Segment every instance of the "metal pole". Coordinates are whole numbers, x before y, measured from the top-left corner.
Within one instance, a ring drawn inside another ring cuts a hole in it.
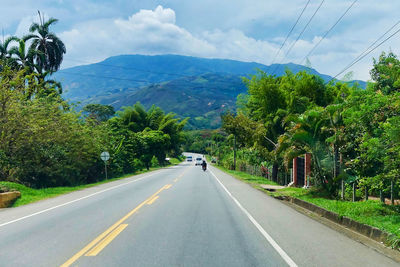
[[[106,181],[108,179],[107,172],[107,161],[104,161],[105,165],[105,169]]]
[[[234,170],[236,170],[236,135],[234,135]]]
[[[345,190],[344,179],[341,179],[341,199],[344,200],[345,192]]]

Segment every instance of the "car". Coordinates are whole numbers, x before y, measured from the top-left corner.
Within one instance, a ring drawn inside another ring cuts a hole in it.
[[[197,157],[195,163],[196,167],[198,165],[202,165],[203,159],[201,157]]]
[[[216,163],[216,158],[212,158],[211,161],[211,163]]]
[[[189,156],[186,158],[187,162],[192,162],[192,156]]]

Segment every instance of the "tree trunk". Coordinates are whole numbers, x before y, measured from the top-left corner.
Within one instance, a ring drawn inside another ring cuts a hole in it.
[[[384,194],[383,196],[383,191],[384,190],[380,189],[380,201],[383,203],[385,203]]]
[[[277,182],[278,178],[277,180],[278,174],[278,164],[276,163],[273,164],[272,175],[272,180],[275,182]]]
[[[356,182],[353,182],[353,186],[352,184],[353,188],[353,189],[352,192],[353,190],[352,195],[352,202],[355,202],[356,200]]]
[[[337,146],[335,144],[334,147],[334,178],[336,178],[340,173],[340,169],[339,154],[339,150]]]
[[[365,186],[365,201],[369,200],[368,199],[369,193],[368,192],[368,188],[369,187]]]

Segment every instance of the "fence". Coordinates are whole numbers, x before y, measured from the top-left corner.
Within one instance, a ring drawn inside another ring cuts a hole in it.
[[[289,173],[284,171],[279,170],[278,172],[278,176],[276,181],[273,180],[272,173],[272,166],[268,167],[260,166],[262,165],[256,165],[242,164],[238,166],[240,171],[245,172],[251,175],[259,176],[264,177],[269,180],[277,183],[280,185],[288,185],[293,179],[291,173],[291,169]]]

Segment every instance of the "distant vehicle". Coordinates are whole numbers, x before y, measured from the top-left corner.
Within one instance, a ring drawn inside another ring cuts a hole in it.
[[[196,160],[195,165],[197,166],[198,165],[202,165],[203,159],[201,157],[197,157]]]
[[[189,156],[186,158],[187,162],[192,162],[192,156]]]
[[[211,163],[216,163],[216,158],[212,158],[211,161]]]

